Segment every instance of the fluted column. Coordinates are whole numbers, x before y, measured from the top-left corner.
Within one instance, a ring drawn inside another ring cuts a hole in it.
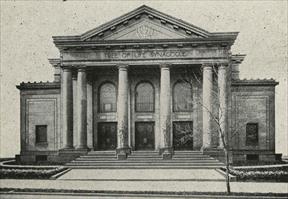
[[[227,126],[227,84],[226,71],[226,67],[225,65],[221,65],[218,69],[218,79],[219,97],[219,122],[221,130],[223,134],[223,136],[226,136]],[[223,148],[223,142],[221,138],[221,134],[219,134],[219,148]]]
[[[208,149],[211,148],[211,140],[212,122],[212,104],[213,80],[212,73],[213,75],[212,66],[210,65],[203,65],[203,100],[202,104],[203,114],[203,141],[202,150]]]
[[[64,149],[72,149],[73,147],[73,94],[72,77],[72,73],[71,69],[65,68],[63,69],[63,73],[62,92],[63,90],[62,97],[62,119],[63,141]]]
[[[161,143],[161,147],[160,152],[162,153],[163,159],[168,159],[172,158],[172,154],[171,141],[170,139],[171,135],[171,115],[170,100],[171,96],[170,79],[170,69],[168,65],[164,64],[160,66],[161,73],[160,84],[160,133],[161,139],[160,137]]]
[[[87,149],[87,88],[86,71],[84,68],[80,68],[78,69],[77,78],[77,108],[78,106],[77,115],[77,119],[78,139],[78,144],[77,149]]]
[[[118,67],[118,88],[117,109],[117,117],[118,121],[117,126],[117,155],[118,159],[125,159],[127,158],[127,154],[130,154],[131,150],[128,143],[128,91],[129,87],[128,82],[128,65],[121,65],[119,66]]]

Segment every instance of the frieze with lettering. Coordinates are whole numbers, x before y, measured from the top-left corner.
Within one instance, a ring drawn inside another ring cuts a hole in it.
[[[181,49],[177,48],[172,49],[136,49],[114,50],[101,50],[79,51],[73,51],[63,52],[63,60],[97,60],[101,61],[101,60],[105,61],[105,60],[109,61],[116,60],[147,60],[168,59],[182,59],[193,58],[216,57],[220,57],[222,58],[226,56],[225,50],[219,49],[200,49],[194,50],[190,48],[183,48]]]
[[[187,57],[188,53],[188,51],[186,50],[150,50],[142,49],[144,50],[130,51],[108,51],[104,52],[105,56],[105,59],[138,59],[157,58],[172,58]]]

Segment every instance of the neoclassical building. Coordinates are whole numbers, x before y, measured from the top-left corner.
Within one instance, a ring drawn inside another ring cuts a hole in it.
[[[54,43],[61,53],[59,58],[48,60],[55,70],[53,82],[22,83],[16,87],[20,90],[21,104],[21,152],[18,158],[24,162],[47,161],[66,162],[90,151],[108,151],[115,150],[118,159],[125,159],[134,150],[158,151],[164,159],[172,158],[175,150],[194,150],[213,155],[220,155],[224,146],[220,135],[223,134],[233,157],[233,161],[259,160],[264,161],[275,161],[276,156],[275,151],[275,87],[278,83],[272,79],[239,80],[239,66],[246,55],[233,55],[230,50],[239,32],[210,32],[143,5],[130,12],[83,34],[74,36],[53,36]]]

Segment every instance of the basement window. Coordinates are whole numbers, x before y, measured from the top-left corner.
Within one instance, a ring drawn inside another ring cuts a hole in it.
[[[47,125],[36,125],[35,128],[35,132],[36,130],[35,135],[36,133],[35,137],[36,135],[35,141],[36,139],[36,144],[47,144]]]
[[[36,162],[42,162],[47,161],[47,155],[36,155]]]
[[[258,123],[247,123],[246,126],[246,146],[258,146]]]
[[[246,156],[246,160],[249,161],[257,162],[256,161],[258,162],[259,160],[259,155],[257,154],[247,154]]]

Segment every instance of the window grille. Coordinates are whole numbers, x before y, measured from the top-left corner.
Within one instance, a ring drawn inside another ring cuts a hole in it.
[[[116,103],[116,90],[115,86],[111,83],[106,83],[102,85],[101,85],[99,93],[100,93],[99,98],[99,112],[103,113],[112,112],[116,112],[117,108]]]
[[[177,82],[174,86],[173,91],[173,108],[174,112],[188,112],[193,110],[193,101],[192,90],[192,86],[188,83],[181,82]]]
[[[136,112],[154,112],[154,90],[153,86],[149,83],[148,82],[144,82],[139,84],[138,84],[136,88],[135,98],[136,100]]]

